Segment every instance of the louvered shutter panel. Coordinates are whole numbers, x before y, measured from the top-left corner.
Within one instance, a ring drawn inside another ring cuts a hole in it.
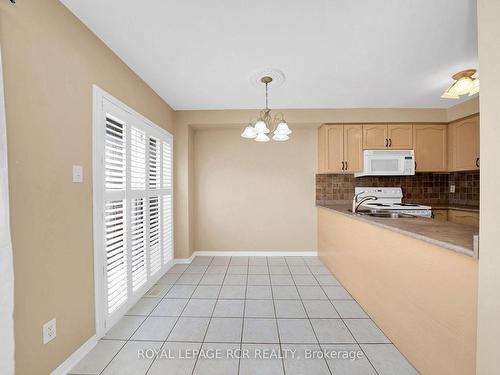
[[[132,270],[131,268],[132,276],[132,283],[133,291],[135,291],[145,283],[147,279],[146,250],[146,215],[145,198],[137,198],[132,200],[131,211],[131,230]]]
[[[163,263],[165,264],[173,259],[173,207],[172,192],[173,170],[173,152],[171,140],[162,142],[162,188],[165,189],[164,195],[162,198],[162,241]]]
[[[102,197],[98,194],[98,206],[102,208],[99,218],[99,242],[103,250],[104,297],[102,302],[105,307],[105,324],[108,328],[115,322],[154,284],[173,257],[172,177],[172,137],[168,133],[148,122],[130,110],[103,99],[100,127],[103,138],[98,141],[102,169],[97,174],[101,179],[99,186],[103,186]]]
[[[127,263],[126,240],[125,201],[112,201],[106,202],[105,209],[105,223],[106,263],[106,267],[108,298],[107,302],[108,308],[108,314],[110,314],[124,303],[127,298]]]
[[[126,176],[125,170],[126,166],[125,157],[126,152],[125,131],[125,125],[124,123],[108,114],[106,117],[105,153],[105,186],[106,190],[125,190]]]
[[[163,201],[162,204],[163,208],[162,213],[162,232],[163,240],[162,242],[163,260],[164,265],[173,259],[173,230],[172,199],[172,195],[166,195],[162,197]]]
[[[132,125],[131,134],[131,188],[134,190],[144,190],[146,187],[146,133],[143,131],[133,126]]]
[[[148,178],[149,182],[149,189],[159,189],[160,187],[160,156],[160,144],[157,138],[150,137],[149,140],[149,174]]]
[[[161,266],[160,236],[160,202],[159,197],[149,197],[149,236],[150,260],[150,264],[151,274],[153,275],[160,270]]]

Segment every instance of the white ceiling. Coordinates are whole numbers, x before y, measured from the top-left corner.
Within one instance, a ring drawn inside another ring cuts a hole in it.
[[[286,77],[285,84],[270,91],[270,106],[276,108],[447,107],[454,105],[459,101],[439,99],[440,95],[451,82],[451,75],[462,69],[478,68],[476,0],[163,0],[60,0],[73,12],[165,100],[176,110],[199,109],[230,109],[259,108],[263,106],[263,90],[251,84],[250,77],[256,70],[275,68],[283,71]]]

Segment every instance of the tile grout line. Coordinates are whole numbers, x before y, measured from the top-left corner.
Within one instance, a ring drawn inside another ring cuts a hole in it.
[[[286,375],[286,369],[283,356],[283,347],[281,342],[280,331],[279,329],[277,316],[275,302],[273,288],[270,271],[271,272],[269,264],[269,257],[266,257],[267,266],[268,266],[270,286],[271,291],[271,295],[273,306],[274,313],[275,317],[275,322],[277,331],[279,346],[280,351],[281,355],[281,362],[282,366],[283,374]],[[284,259],[285,263],[287,262]]]
[[[296,288],[299,295],[301,304],[304,310],[306,315],[312,331],[317,341],[317,344],[320,349],[322,349],[321,344],[315,330],[308,313],[301,295],[296,283],[294,276],[291,271],[288,263],[285,257],[285,264],[286,262],[288,268],[291,275],[292,280]],[[333,375],[333,373],[329,366],[325,356],[323,356],[324,361],[327,368],[331,375]],[[312,273],[309,267],[305,262],[303,258],[299,258],[302,259],[303,263],[306,264],[308,270]],[[322,289],[323,293],[325,292]],[[316,277],[315,280],[317,281]]]
[[[192,298],[191,298],[198,286],[199,282],[196,284],[185,284],[188,285],[195,285],[195,287],[191,293],[187,301],[176,320],[174,324],[167,335],[167,336],[160,347],[160,350],[166,345],[168,338],[171,334],[177,324],[179,320],[182,316],[182,314],[188,305]],[[194,260],[188,265],[184,271],[176,280],[175,285],[186,285],[184,284],[177,284],[177,281],[185,274],[192,274],[186,272],[191,265],[195,265]],[[157,359],[158,358],[154,358],[154,359],[148,367],[145,373],[145,375],[149,372],[151,368]],[[207,266],[206,264],[206,268],[201,277],[200,282],[208,269],[209,266],[213,260],[213,258]],[[173,286],[169,290],[173,288]],[[162,300],[164,299],[166,298],[162,298]],[[201,344],[200,347],[201,349]]]
[[[332,305],[334,309],[337,313],[345,326],[353,338],[356,343],[356,344],[363,353],[368,362],[371,366],[377,375],[379,375],[379,373],[368,357],[364,351],[356,338],[334,305],[332,301],[328,298],[331,305]],[[319,283],[316,276],[311,270],[309,266],[310,265],[306,265],[311,272],[318,283]],[[324,290],[323,285],[319,284],[323,292],[328,297],[328,296]],[[336,278],[334,274],[328,269],[331,275],[335,277],[335,280]],[[337,280],[338,281],[340,286],[345,289],[338,279]],[[324,346],[320,344],[320,346],[323,350]],[[354,297],[351,299],[355,301]],[[327,267],[323,265],[323,267],[325,267],[326,268]],[[349,293],[348,291],[349,295],[352,295]],[[328,366],[328,361],[327,364]]]
[[[245,297],[243,301],[243,311],[242,322],[240,340],[239,349],[240,347],[240,353],[242,352],[243,340],[243,335],[245,323],[245,316],[246,306],[248,287],[248,277],[249,265],[250,257],[247,257],[247,269],[245,287]],[[239,375],[240,371],[241,361],[242,359],[240,354],[240,358],[238,360],[237,374]]]
[[[131,338],[139,329],[144,323],[154,310],[159,304],[163,298],[159,298],[159,299],[158,303],[154,306],[150,312],[144,319],[141,323],[125,341],[125,342],[118,351],[100,372],[99,374],[102,374],[115,358],[123,349],[128,342],[129,342]],[[184,273],[187,269],[189,267],[186,267],[186,268],[183,272],[179,274],[179,277],[175,280],[177,281]],[[170,287],[166,293],[168,293],[170,290],[175,284],[175,281]],[[167,275],[168,271],[160,278],[160,279]],[[152,297],[144,297],[144,296],[140,298],[150,298]],[[124,317],[127,316],[125,313]],[[134,315],[129,315],[132,316]]]
[[[204,335],[200,345],[200,350],[202,349],[205,343],[205,339],[211,324],[212,318],[219,299],[228,270],[232,257],[230,257],[229,262],[226,268],[226,272],[224,274],[223,280],[218,292],[217,297],[215,300],[215,303],[212,309],[211,315]],[[191,375],[193,375],[195,371],[199,358],[199,355],[197,355],[191,371]],[[212,257],[212,259],[208,266],[206,271],[208,271],[208,269],[213,262],[215,258],[216,257]]]

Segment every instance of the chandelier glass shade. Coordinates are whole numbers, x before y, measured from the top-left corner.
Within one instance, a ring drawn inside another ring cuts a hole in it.
[[[459,99],[461,95],[467,95],[471,96],[479,92],[479,78],[472,76],[476,73],[476,69],[470,69],[468,70],[462,71],[452,76],[455,82],[449,86],[445,92],[441,96],[441,98],[452,99]]]
[[[261,82],[265,85],[265,93],[266,105],[265,109],[261,111],[258,120],[253,124],[251,123],[246,126],[241,136],[248,139],[253,139],[257,142],[269,142],[271,139],[275,141],[287,141],[292,132],[289,128],[282,113],[278,113],[275,117],[271,117],[271,111],[268,106],[268,86],[272,81],[271,77],[266,76],[261,78]],[[272,132],[272,137],[268,136]]]

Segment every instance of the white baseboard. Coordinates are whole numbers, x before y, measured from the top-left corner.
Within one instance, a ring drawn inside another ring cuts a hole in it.
[[[194,258],[195,257],[195,253],[194,253],[188,258],[175,258],[174,260],[174,264],[190,264]]]
[[[195,251],[192,256],[230,256],[234,257],[241,256],[268,256],[266,257],[285,256],[290,257],[297,256],[316,256],[318,255],[317,251],[301,251],[297,252],[283,251]]]
[[[81,360],[95,347],[98,342],[97,336],[95,335],[88,340],[79,348],[74,352],[60,365],[50,374],[52,375],[65,375]]]

